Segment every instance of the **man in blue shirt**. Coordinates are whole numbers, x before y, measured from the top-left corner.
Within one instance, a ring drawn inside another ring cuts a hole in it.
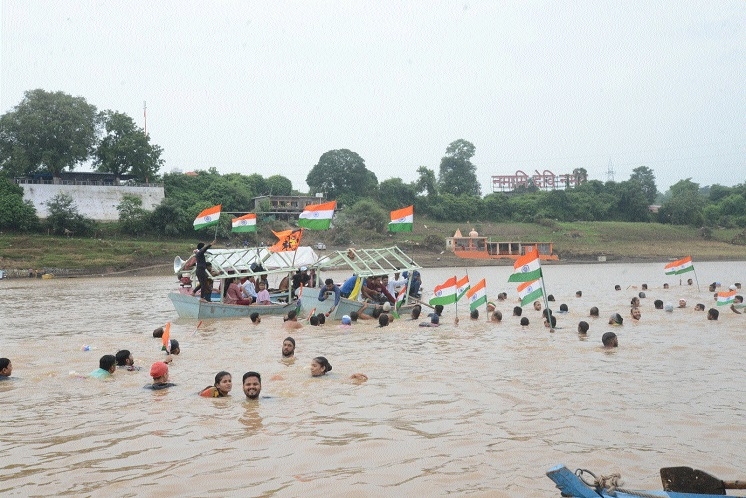
[[[318,301],[325,301],[329,294],[333,293],[335,297],[334,304],[330,310],[330,311],[334,309],[338,304],[340,300],[341,296],[341,291],[339,286],[335,285],[333,279],[329,278],[325,280],[325,286],[321,288],[318,297]]]

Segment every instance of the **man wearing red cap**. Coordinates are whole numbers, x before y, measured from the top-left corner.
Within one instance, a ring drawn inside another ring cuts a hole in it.
[[[152,364],[150,371],[150,374],[154,382],[143,387],[154,390],[159,390],[174,386],[176,385],[168,382],[169,377],[169,373],[168,365],[161,361]]]

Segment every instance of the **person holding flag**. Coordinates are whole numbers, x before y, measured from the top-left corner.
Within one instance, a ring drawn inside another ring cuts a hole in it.
[[[215,238],[211,243],[207,244],[200,242],[197,245],[194,255],[196,263],[196,270],[195,272],[200,285],[200,298],[206,301],[211,301],[211,289],[207,282],[208,280],[207,265],[205,253],[217,240]]]

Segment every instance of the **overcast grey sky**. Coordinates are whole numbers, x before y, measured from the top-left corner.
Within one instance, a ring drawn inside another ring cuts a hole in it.
[[[342,147],[357,152],[381,181],[395,176],[411,182],[421,164],[436,171],[449,143],[462,137],[476,145],[474,161],[484,194],[490,192],[490,175],[550,170],[559,175],[583,166],[591,178],[606,181],[610,162],[617,181],[628,179],[632,169],[644,165],[654,170],[660,191],[687,177],[703,185],[746,182],[746,1],[415,1],[161,1],[1,0],[0,113],[8,112],[22,100],[25,91],[38,88],[81,96],[96,107],[127,113],[143,126],[143,102],[147,101],[147,130],[153,142],[164,148],[165,171],[215,168],[220,172],[283,174],[292,180],[295,189],[306,190],[305,177],[324,152]]]

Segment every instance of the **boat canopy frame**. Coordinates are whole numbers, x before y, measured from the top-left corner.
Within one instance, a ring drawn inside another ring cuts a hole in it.
[[[369,277],[407,271],[411,272],[423,268],[397,246],[384,248],[366,249],[351,249],[335,251],[319,259],[316,263],[308,265],[319,272],[348,267],[357,277]]]

